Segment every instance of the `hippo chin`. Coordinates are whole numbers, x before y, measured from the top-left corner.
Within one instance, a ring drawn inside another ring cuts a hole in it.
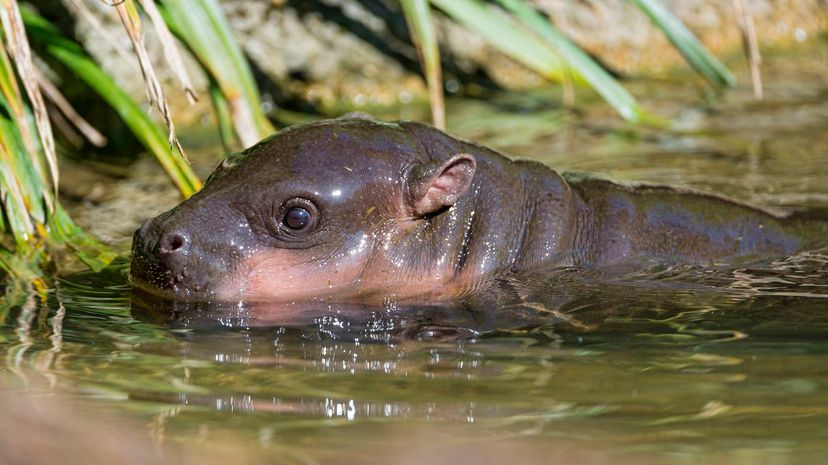
[[[283,302],[311,299],[342,302],[432,301],[458,298],[471,284],[494,274],[563,267],[629,270],[663,264],[710,264],[745,256],[784,256],[811,246],[803,222],[781,217],[717,197],[663,187],[625,186],[586,177],[561,175],[537,162],[510,159],[490,149],[448,135],[427,125],[411,122],[387,123],[354,118],[324,121],[285,129],[248,149],[225,159],[208,179],[203,190],[171,210],[146,223],[135,233],[131,274],[136,286],[170,296],[191,300],[233,300]],[[818,237],[826,237],[823,226]]]

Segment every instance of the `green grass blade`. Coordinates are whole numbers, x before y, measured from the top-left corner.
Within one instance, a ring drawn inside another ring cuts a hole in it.
[[[25,211],[35,222],[45,223],[47,213],[54,205],[54,190],[42,188],[51,184],[47,176],[40,142],[34,116],[25,99],[18,84],[17,74],[4,45],[0,42],[0,108],[4,108],[3,121],[3,158],[9,162],[3,167],[9,171],[10,177],[6,177],[6,190],[14,197],[18,191],[26,207]],[[5,32],[0,27],[0,38]],[[22,226],[21,222],[16,222],[17,227]],[[20,229],[12,229],[20,234]],[[23,236],[15,235],[18,240]],[[9,184],[14,181],[15,187]],[[57,179],[56,175],[51,179]],[[27,230],[26,235],[31,234]]]
[[[14,170],[14,148],[8,146],[9,129],[6,121],[0,121],[0,159],[3,163],[0,167],[0,192],[2,199],[4,215],[18,246],[25,246],[34,233],[34,226],[29,215],[20,184]]]
[[[21,255],[31,255],[37,263],[32,262],[31,267],[37,268],[43,251],[37,244],[43,244],[35,238],[46,240],[47,245],[55,243],[68,245],[78,258],[94,270],[98,271],[111,262],[116,256],[110,249],[82,231],[75,225],[57,202],[53,202],[54,209],[51,214],[47,214],[43,197],[51,194],[48,180],[42,178],[31,165],[32,158],[19,133],[19,122],[9,116],[9,106],[6,92],[0,92],[0,189],[4,213],[16,242],[16,254]]]
[[[69,69],[96,92],[115,109],[136,137],[157,159],[181,192],[187,198],[200,189],[201,185],[200,181],[182,155],[171,148],[160,126],[129,97],[83,50],[78,44],[64,37],[50,24],[41,17],[29,11],[23,10],[23,18],[30,36],[44,47],[47,52]]]
[[[557,51],[558,55],[568,62],[574,72],[579,75],[614,108],[625,119],[635,122],[640,120],[642,111],[634,97],[584,51],[554,28],[550,21],[539,13],[524,0],[498,0],[498,2],[534,31]]]
[[[275,130],[262,111],[260,96],[252,72],[240,47],[233,36],[228,23],[216,0],[162,0],[163,11],[169,27],[190,50],[217,83],[227,101],[237,135],[245,147],[253,144]]]
[[[13,124],[7,118],[0,118],[0,172],[0,189],[3,193],[3,209],[17,243],[17,254],[25,254],[35,249],[39,249],[33,241],[34,237],[41,237],[51,243],[64,244],[70,247],[78,258],[94,270],[98,271],[109,264],[117,256],[112,250],[84,232],[73,223],[58,202],[54,203],[54,210],[46,222],[34,224],[30,213],[32,202],[26,197],[34,195],[32,191],[40,190],[42,194],[48,194],[48,189],[42,181],[34,181],[34,169],[27,165],[28,158],[22,145],[13,143],[17,138]],[[44,223],[48,228],[43,228]]]
[[[403,11],[411,33],[412,39],[416,45],[421,64],[426,78],[432,113],[432,121],[435,127],[445,130],[445,109],[440,54],[428,0],[401,0]]]
[[[225,152],[229,153],[233,151],[232,146],[234,138],[233,123],[228,103],[216,82],[210,78],[209,87],[209,93],[212,101],[221,139]]]
[[[23,99],[15,76],[13,66],[4,46],[0,45],[0,93],[4,97],[11,116],[18,128],[29,152],[36,153],[38,149],[34,137],[31,133],[33,129],[27,120],[27,117]]]
[[[20,136],[18,123],[10,115],[9,104],[4,94],[0,94],[0,162],[0,188],[4,212],[18,247],[26,247],[36,232],[35,222],[44,223],[47,215],[44,197],[53,195],[47,181],[42,178],[32,163],[32,159]]]
[[[94,271],[98,272],[111,263],[117,257],[116,253],[77,226],[58,203],[54,213],[50,218],[49,227],[51,238],[59,243],[67,245],[74,252],[76,256]]]
[[[2,22],[4,45],[13,59],[18,78],[28,99],[28,107],[34,117],[34,124],[40,145],[40,151],[31,150],[27,153],[31,158],[31,166],[36,169],[40,178],[46,180],[50,175],[53,194],[57,196],[59,177],[54,138],[47,108],[41,92],[28,38],[22,22],[21,11],[16,0],[5,0],[0,8],[0,15]],[[52,196],[43,196],[50,211],[53,209]],[[28,132],[25,127],[21,125],[21,131]]]
[[[430,0],[432,4],[440,9],[453,19],[481,36],[497,49],[511,58],[549,79],[560,82],[563,78],[564,69],[560,58],[548,46],[533,35],[519,28],[499,14],[478,0]]]
[[[735,79],[728,69],[720,62],[704,47],[690,30],[674,15],[657,0],[633,0],[636,5],[650,18],[652,22],[664,32],[668,39],[679,51],[690,65],[702,76],[711,83],[726,86],[735,86]]]

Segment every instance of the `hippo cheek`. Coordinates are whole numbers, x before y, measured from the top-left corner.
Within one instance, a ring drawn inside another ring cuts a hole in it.
[[[369,255],[365,252],[337,254],[320,258],[310,255],[307,251],[282,249],[275,249],[259,252],[244,260],[239,266],[237,276],[229,279],[219,285],[216,290],[216,295],[225,300],[242,300],[254,302],[271,302],[316,299],[325,299],[331,297],[346,297],[358,295],[362,276]]]

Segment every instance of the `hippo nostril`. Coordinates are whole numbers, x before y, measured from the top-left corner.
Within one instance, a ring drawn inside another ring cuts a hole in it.
[[[159,245],[159,252],[163,254],[182,253],[186,251],[189,242],[187,236],[179,232],[173,232],[164,235],[161,239]]]

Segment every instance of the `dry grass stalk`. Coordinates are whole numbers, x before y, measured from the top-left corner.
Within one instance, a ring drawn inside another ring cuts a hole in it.
[[[54,192],[57,193],[59,177],[53,134],[45,103],[41,94],[36,75],[36,71],[33,64],[31,51],[16,0],[2,0],[2,22],[8,48],[13,58],[18,75],[21,80],[33,110],[36,125],[41,143],[48,165],[51,176]],[[38,171],[38,175],[45,180],[46,178],[38,152],[29,152],[32,159],[33,165]],[[44,194],[43,198],[50,211],[54,211],[54,205],[50,196]]]
[[[52,104],[49,109],[52,124],[57,132],[61,133],[68,143],[77,149],[82,148],[85,139],[78,131],[74,125],[74,124],[69,121],[64,114],[54,108],[54,104]]]
[[[43,92],[46,96],[54,105],[92,144],[98,147],[102,147],[107,143],[107,139],[80,115],[71,105],[57,88],[43,74],[36,70],[36,76],[39,84]]]
[[[178,47],[174,38],[153,0],[138,0],[142,8],[149,17],[157,34],[163,49],[167,64],[175,74],[181,84],[190,103],[193,104],[198,98],[182,60]]]
[[[247,101],[243,95],[235,95],[226,97],[234,126],[240,142],[244,148],[252,146],[260,140],[262,136],[259,131],[255,123],[254,118]]]
[[[169,132],[168,140],[171,147],[175,147],[186,159],[183,149],[175,134],[175,130],[163,88],[156,75],[144,45],[141,21],[136,8],[132,0],[124,0],[113,5],[131,41],[143,75],[148,98],[150,105],[156,108],[160,112]]]
[[[105,43],[109,44],[114,51],[127,63],[133,63],[133,57],[125,48],[121,46],[119,41],[111,35],[96,16],[89,9],[85,4],[83,0],[69,0],[67,6],[73,10],[77,16],[81,16],[85,20],[90,23],[92,29],[104,39]]]
[[[763,99],[763,88],[760,69],[761,61],[761,55],[759,51],[753,16],[744,0],[732,0],[742,38],[745,54],[748,62],[754,95],[759,100]]]

